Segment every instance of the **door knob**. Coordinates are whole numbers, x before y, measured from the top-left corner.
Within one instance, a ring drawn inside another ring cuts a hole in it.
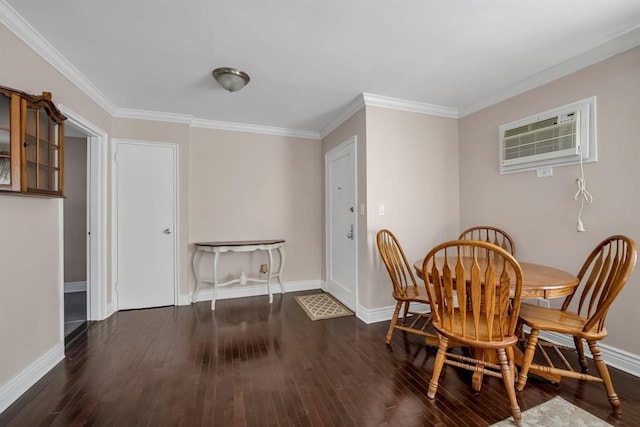
[[[166,234],[171,234],[171,229],[167,228],[163,230],[163,233]]]

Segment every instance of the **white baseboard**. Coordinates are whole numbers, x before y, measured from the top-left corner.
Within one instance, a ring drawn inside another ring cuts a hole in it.
[[[82,292],[86,291],[86,281],[79,281],[75,282],[65,282],[64,285],[64,293],[67,293]]]
[[[12,379],[0,387],[0,414],[12,404],[23,394],[46,374],[62,360],[64,359],[64,343],[62,342],[57,344],[16,376]]]
[[[368,324],[391,320],[395,309],[395,305],[372,309],[368,309],[358,304],[356,312],[356,316],[365,323]],[[426,313],[430,311],[430,305],[419,303],[411,303],[411,311],[415,312]]]
[[[257,285],[232,285],[227,287],[223,287],[217,290],[217,300],[246,297],[268,295],[267,284],[259,284]],[[309,280],[311,281],[289,282],[285,282],[285,292],[292,292],[317,289],[321,289],[321,280]],[[211,301],[213,295],[213,291],[209,286],[208,288],[197,291],[197,302],[206,301]],[[180,294],[178,297],[177,305],[189,305],[191,302],[192,293],[187,294]],[[275,295],[281,293],[281,286],[277,283],[272,285],[272,291]]]
[[[602,357],[608,365],[640,378],[640,356],[599,342]],[[573,347],[574,343],[572,339],[565,335],[552,332],[543,332],[540,333],[540,338],[553,343],[569,347]],[[585,347],[585,355],[590,358],[593,358],[587,344]]]
[[[369,309],[360,305],[357,305],[356,310],[356,317],[362,321],[367,324],[375,323],[391,319],[392,318],[395,306],[391,306]]]
[[[105,320],[115,313],[117,310],[114,298],[112,295],[112,300],[111,302],[107,304],[107,311],[105,319],[102,320]]]

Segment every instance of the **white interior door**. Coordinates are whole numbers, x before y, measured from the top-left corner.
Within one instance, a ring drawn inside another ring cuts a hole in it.
[[[176,238],[175,228],[176,196],[176,145],[117,141],[115,145],[116,152],[115,156],[116,178],[117,271],[116,285],[119,310],[163,306],[175,304]]]
[[[334,296],[351,309],[355,311],[357,299],[356,224],[356,139],[354,137],[328,152],[325,157],[327,233],[327,267],[326,275],[328,292]]]

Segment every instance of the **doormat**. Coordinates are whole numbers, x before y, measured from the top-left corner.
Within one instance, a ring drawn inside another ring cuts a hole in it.
[[[523,412],[522,415],[523,426],[542,426],[549,427],[580,426],[606,427],[611,425],[580,408],[565,400],[560,397],[555,397],[550,400]],[[498,427],[515,426],[512,416],[493,425]]]
[[[353,315],[353,312],[348,309],[328,294],[323,293],[308,295],[296,296],[295,299],[312,321],[345,316]]]

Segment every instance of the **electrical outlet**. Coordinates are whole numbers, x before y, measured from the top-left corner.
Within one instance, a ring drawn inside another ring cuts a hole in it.
[[[385,214],[385,208],[384,204],[380,203],[379,205],[378,203],[378,215],[380,216],[384,216]]]
[[[549,177],[553,176],[553,168],[551,167],[547,167],[543,168],[540,168],[536,170],[536,174],[538,178],[543,177]]]
[[[267,264],[261,264],[259,271],[261,278],[264,279],[268,276],[268,268]]]

